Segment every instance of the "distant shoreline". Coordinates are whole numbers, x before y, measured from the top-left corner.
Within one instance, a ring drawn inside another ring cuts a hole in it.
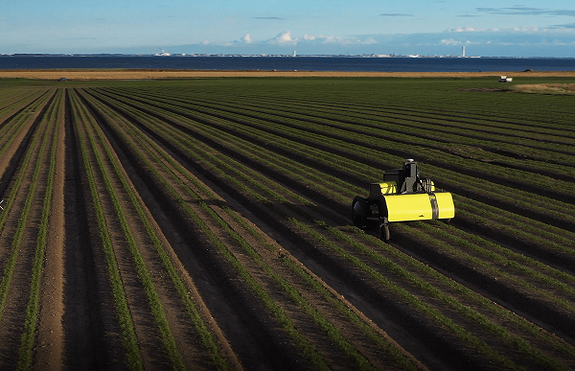
[[[502,71],[496,72],[492,71],[482,72],[399,72],[347,71],[289,71],[257,70],[189,70],[167,69],[51,69],[47,70],[37,69],[16,69],[12,70],[0,70],[0,78],[16,78],[50,80],[58,80],[62,78],[69,80],[149,80],[164,79],[242,77],[396,77],[411,78],[434,77],[448,77],[455,78],[499,76],[505,75],[511,77],[575,77],[575,71]]]

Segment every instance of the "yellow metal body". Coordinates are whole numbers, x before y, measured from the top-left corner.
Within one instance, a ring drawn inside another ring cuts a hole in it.
[[[372,183],[370,187],[370,196],[375,197],[380,195],[397,194],[398,190],[397,183],[394,181],[388,181],[390,182],[376,183]],[[435,192],[435,187],[432,181],[431,184],[431,192]]]
[[[376,197],[383,194],[383,195],[390,194],[396,194],[397,192],[397,184],[394,180],[390,182],[376,183],[372,183],[370,187],[370,194],[372,197]]]
[[[390,181],[381,183],[372,183],[370,187],[370,198],[374,200],[383,198],[383,202],[380,202],[380,208],[379,212],[381,216],[386,216],[388,222],[414,221],[420,220],[443,219],[450,219],[454,217],[454,206],[451,193],[447,192],[435,192],[435,187],[432,182],[430,193],[418,193],[398,194],[398,188],[395,181]]]
[[[387,218],[389,222],[411,221],[438,219],[450,219],[454,217],[454,206],[451,193],[447,192],[438,192],[436,193],[395,194],[391,195],[383,195],[387,212],[380,210],[383,215],[387,214]]]

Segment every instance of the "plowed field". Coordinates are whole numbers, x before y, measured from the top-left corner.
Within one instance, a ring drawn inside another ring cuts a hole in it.
[[[262,77],[151,81],[54,82],[27,80],[0,80],[0,212],[0,369],[98,370],[103,369],[241,369],[504,370],[575,370],[575,102],[572,95],[512,93],[492,78],[276,78]],[[360,230],[350,223],[352,197],[367,194],[369,183],[380,181],[383,170],[399,168],[406,157],[419,161],[421,174],[455,195],[456,217],[449,223],[434,221],[391,224],[391,242],[384,243],[376,230]],[[573,83],[566,78],[526,77],[524,83]]]

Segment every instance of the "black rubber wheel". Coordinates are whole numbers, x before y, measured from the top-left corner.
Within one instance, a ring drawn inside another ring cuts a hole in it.
[[[351,209],[352,221],[355,226],[362,229],[365,228],[365,223],[366,219],[365,215],[366,205],[366,201],[363,197],[357,196],[353,200]]]
[[[387,242],[390,240],[390,236],[389,225],[386,223],[382,223],[380,227],[381,237],[382,240],[386,242]]]

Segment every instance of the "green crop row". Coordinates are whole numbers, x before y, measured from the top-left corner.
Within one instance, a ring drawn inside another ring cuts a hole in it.
[[[116,214],[118,218],[135,265],[154,317],[162,335],[162,341],[170,359],[174,370],[184,369],[183,362],[179,353],[160,300],[143,258],[139,250],[134,236],[128,224],[127,218],[121,204],[117,194],[117,190],[113,186],[111,178],[98,151],[93,134],[89,131],[88,135],[97,163],[112,201]],[[138,205],[138,202],[125,177],[120,170],[108,146],[103,146],[107,156],[107,161],[111,163],[116,177],[118,177],[124,188],[122,191],[128,193],[133,206]],[[104,141],[102,134],[99,130],[95,130],[100,143]],[[140,209],[140,216],[143,214]]]
[[[56,92],[56,98],[51,104],[50,109],[44,116],[47,128],[40,151],[41,156],[46,150],[50,135],[53,137],[51,145],[49,160],[49,165],[45,189],[42,212],[38,231],[35,255],[32,270],[30,296],[28,305],[26,311],[26,317],[24,327],[24,332],[22,336],[17,367],[18,370],[27,370],[31,368],[32,360],[32,350],[34,345],[38,315],[40,308],[40,295],[42,275],[42,271],[44,263],[48,234],[48,228],[53,192],[56,167],[56,155],[58,144],[58,132],[60,120],[60,114],[63,101],[63,90]],[[37,165],[33,179],[34,184],[37,184],[37,179],[42,167],[42,161],[38,158]]]
[[[217,128],[226,123],[216,118],[210,121],[211,125],[203,124],[196,122],[182,121],[181,118],[169,112],[162,112],[163,116],[203,135],[208,136],[222,145],[227,147],[231,150],[280,173],[294,181],[299,183],[306,187],[313,187],[319,192],[327,193],[331,197],[341,200],[352,197],[358,192],[362,190],[357,187],[350,187],[348,183],[343,182],[336,177],[323,173],[283,155],[279,155],[229,133]],[[272,137],[268,135],[262,134],[260,139],[277,145],[283,139]],[[123,106],[126,111],[138,117],[138,109]],[[301,153],[297,149],[306,147],[295,144],[290,146],[292,153]],[[331,188],[327,189],[322,186],[316,186],[327,183],[331,184]],[[319,156],[319,151],[315,151],[314,155]]]
[[[211,208],[188,188],[190,196],[195,198],[210,215],[215,219],[219,221],[221,227],[229,232],[235,241],[256,261],[263,271],[270,275],[291,298],[295,302],[303,308],[314,321],[321,328],[331,337],[335,344],[338,344],[347,353],[349,357],[356,360],[360,368],[369,368],[368,364],[363,359],[347,341],[341,337],[336,329],[328,322],[300,296],[288,282],[280,276],[274,273],[270,266],[265,263],[254,249],[225,223],[221,218],[217,216]],[[158,159],[156,163],[170,162],[173,167],[177,168],[181,166],[165,155],[162,159]],[[170,130],[163,130],[163,135],[169,137]],[[148,139],[145,147],[152,146],[153,142]],[[188,181],[193,182],[194,178],[186,177]],[[186,176],[186,172],[182,171],[180,176]],[[226,209],[233,216],[234,214],[230,209]],[[136,132],[131,135],[135,136],[139,134]],[[210,194],[210,192],[204,188],[204,191]],[[186,143],[187,148],[191,143]],[[248,227],[244,222],[244,227]],[[179,180],[179,178],[174,179]]]
[[[486,189],[490,189],[489,198],[493,197],[495,205],[504,200],[510,204],[519,205],[539,215],[544,219],[546,214],[553,215],[564,220],[570,215],[566,204],[552,200],[542,196],[535,196],[530,193],[518,191],[507,187],[495,185],[484,180],[470,177],[466,177],[452,171],[447,171],[435,167],[435,171],[443,180],[447,186],[456,184],[468,191],[475,192],[480,195],[485,192]],[[281,142],[282,138],[278,136],[270,137],[265,140],[276,145]],[[265,132],[253,133],[253,137],[265,138]],[[285,148],[298,148],[291,142],[287,142]],[[373,169],[367,169],[365,173],[373,173]],[[216,125],[216,119],[210,120]],[[325,158],[320,155],[316,155],[317,158]],[[347,165],[347,168],[352,168],[354,165]],[[427,169],[430,165],[425,165]],[[227,139],[228,143],[231,139]],[[226,123],[220,124],[225,125]]]
[[[128,180],[120,170],[116,161],[112,161],[114,169],[130,199],[141,221],[144,225],[149,238],[153,243],[157,253],[160,258],[178,293],[197,329],[206,347],[210,353],[214,367],[221,370],[227,369],[227,365],[225,361],[219,353],[216,345],[205,323],[202,319],[184,283],[168,255],[157,234],[136,197],[136,194],[128,184]],[[147,293],[155,303],[151,303],[157,310],[161,310],[161,306],[155,293]],[[139,253],[134,250],[134,255],[138,255],[138,264],[141,270],[145,269],[143,261]],[[162,332],[169,336],[169,329],[166,323],[162,323],[163,328]],[[171,343],[173,340],[170,335],[170,344],[165,345],[172,348],[171,352],[175,352],[175,344]],[[107,153],[110,160],[114,159],[109,148],[105,147]],[[151,288],[154,284],[147,278],[144,284]],[[105,107],[99,106],[98,108],[109,115]],[[165,316],[161,313],[155,313],[156,317]],[[104,140],[99,131],[100,140]],[[161,318],[161,322],[165,322],[165,318]],[[137,249],[133,245],[132,250]],[[175,354],[172,358],[176,358]]]
[[[315,92],[309,96],[303,96],[299,94],[288,95],[284,94],[288,89],[277,88],[272,94],[262,93],[258,90],[251,94],[245,88],[240,91],[220,89],[203,93],[196,93],[197,86],[192,90],[188,88],[138,89],[137,94],[141,95],[145,94],[152,98],[163,97],[179,102],[191,101],[196,102],[220,102],[226,105],[237,107],[252,107],[257,110],[269,108],[290,112],[306,113],[313,112],[339,117],[362,117],[377,120],[377,118],[394,117],[411,119],[416,122],[420,119],[434,119],[441,123],[457,127],[477,124],[469,128],[475,129],[490,128],[496,131],[509,129],[515,136],[517,131],[533,132],[553,134],[561,136],[573,131],[568,119],[565,125],[548,126],[548,117],[538,121],[532,116],[527,116],[527,120],[517,117],[521,112],[511,111],[504,109],[498,112],[499,105],[490,108],[488,115],[480,112],[467,111],[463,112],[456,110],[460,107],[451,103],[447,109],[440,106],[435,103],[431,106],[412,104],[399,106],[389,99],[373,103],[369,102],[358,102],[357,99],[365,99],[368,91],[356,92],[350,90],[347,95],[337,92],[338,96],[345,96],[344,101],[332,101],[322,93],[319,101]],[[372,96],[382,97],[382,87],[378,85],[377,92]],[[116,90],[129,91],[131,95],[136,92],[132,89],[122,89],[116,88]],[[397,92],[393,91],[394,99]]]
[[[46,96],[50,95],[47,90],[24,90],[21,95],[9,95],[1,100],[2,107],[0,107],[0,126],[2,125],[2,121],[7,118],[19,111],[19,110],[29,114],[34,112],[34,108],[32,106],[42,95]]]
[[[474,178],[466,177],[470,179],[463,185],[461,182],[467,178],[459,174],[438,169],[436,172],[441,176],[447,184],[454,182],[469,191],[475,190],[479,195],[486,189],[492,189],[496,199],[499,202],[505,198],[505,194],[508,193],[508,202],[517,205],[524,192],[520,192],[506,187],[495,188],[484,181]],[[526,193],[521,204],[527,208],[533,210],[537,207],[536,204],[541,202],[541,206],[534,210],[539,214],[544,215],[550,213],[554,205],[561,208],[557,209],[556,215],[561,216],[568,215],[568,210],[559,203],[550,200],[543,197],[539,197],[540,201],[534,198],[532,194]],[[495,213],[491,212],[484,212],[486,219],[499,217],[501,210],[499,210]],[[530,227],[523,222],[517,224],[513,227],[517,228]],[[226,138],[225,142],[230,143],[233,141],[233,136]],[[453,173],[453,176],[446,176],[445,173]],[[373,172],[373,169],[369,169],[365,172]],[[273,140],[276,145],[280,140]],[[197,130],[198,123],[193,128]],[[516,234],[515,231],[510,231],[510,233]],[[297,147],[292,144],[291,148]],[[210,121],[215,124],[215,120]],[[263,137],[264,133],[259,136]],[[239,142],[239,139],[234,140]],[[466,201],[463,202],[469,202],[472,200]],[[271,142],[271,139],[267,139]],[[455,181],[450,179],[456,179]]]
[[[488,181],[474,177],[464,176],[458,173],[441,169],[436,166],[425,165],[425,168],[429,168],[440,178],[447,188],[454,185],[458,185],[467,191],[475,192],[479,195],[484,194],[486,189],[490,189],[489,197],[494,199],[494,204],[505,202],[523,207],[531,214],[534,212],[543,218],[547,215],[553,215],[557,218],[569,221],[568,205],[559,201],[552,200],[543,196],[519,191],[502,185],[493,184]],[[276,135],[268,134],[270,123],[265,121],[261,121],[260,127],[265,127],[268,131],[257,131],[249,130],[249,126],[227,121],[220,123],[216,119],[203,116],[202,119],[209,119],[212,124],[227,128],[234,127],[241,132],[277,146],[285,142],[284,148],[298,154],[297,148],[303,148],[309,152],[313,152],[312,157],[328,164],[336,160],[339,156],[326,156],[324,152],[312,149],[305,145],[299,146],[293,141],[282,138],[279,131]],[[385,152],[369,150],[362,150],[367,153],[366,157],[376,158],[391,162],[391,160],[385,160]],[[349,163],[343,166],[343,171],[351,172],[359,169],[357,163],[352,165],[350,161],[343,159],[343,161]],[[333,140],[331,146],[340,150],[345,146],[345,142],[340,140]],[[360,146],[351,147],[349,151],[353,153],[361,150]],[[329,139],[318,137],[317,142],[322,143],[327,143]],[[365,169],[364,174],[373,174],[373,168]],[[250,124],[254,125],[257,121],[251,119]],[[306,136],[305,132],[301,132],[300,136],[311,137]]]
[[[490,354],[496,358],[501,365],[506,364],[507,361],[492,354],[491,351],[487,350],[489,348],[483,348],[483,345],[479,345],[482,343],[475,343],[475,339],[471,342],[485,350],[486,354]],[[282,196],[279,196],[278,192],[269,191],[271,192],[265,192],[270,195],[275,195],[276,200],[282,203],[286,203]],[[291,222],[296,224],[301,228],[305,228],[301,223],[294,219],[290,219]],[[454,331],[465,339],[468,336],[463,336],[464,331],[461,329],[457,330]],[[259,185],[261,188],[263,184],[256,179],[255,178],[255,182],[251,183],[255,186]],[[233,167],[227,167],[226,173],[235,169],[239,168],[237,165]],[[254,174],[249,176],[244,176],[244,179],[254,179]],[[317,235],[315,235],[309,230],[305,231],[309,234],[310,233],[317,238]],[[196,157],[200,157],[204,158],[208,154],[204,154]],[[190,149],[190,144],[186,142],[186,147]],[[444,316],[442,321],[448,321]],[[438,316],[438,313],[434,312],[434,316]],[[232,180],[228,176],[228,181]],[[235,170],[236,173],[239,170]],[[282,195],[285,191],[281,193]],[[446,323],[441,323],[444,325]]]
[[[496,174],[497,177],[509,177],[513,181],[519,181],[533,184],[538,187],[546,189],[559,186],[563,191],[570,192],[571,183],[557,181],[559,180],[543,176],[536,173],[522,171],[493,165],[483,162],[478,162],[475,166],[475,162],[463,160],[456,156],[443,153],[452,151],[455,144],[444,145],[442,146],[435,141],[429,142],[428,148],[424,148],[425,143],[421,143],[421,139],[405,136],[403,142],[408,142],[418,143],[417,147],[412,148],[411,152],[416,153],[426,153],[426,155],[433,158],[438,165],[442,163],[447,164],[451,167],[458,166],[463,170],[481,172],[486,172],[486,167],[490,174]],[[375,138],[367,133],[364,134],[353,131],[342,130],[339,135],[332,126],[326,127],[319,126],[319,129],[313,131],[310,137],[317,133],[329,133],[329,136],[341,140],[345,142],[347,138],[364,143],[373,143],[374,146],[381,146],[390,148],[394,148],[394,141],[386,141],[381,138]],[[289,120],[290,124],[301,128],[307,130],[318,125],[305,121]],[[537,172],[538,169],[543,169],[547,172],[553,169],[544,163],[532,162],[530,165],[533,171]],[[561,175],[573,173],[570,168],[562,167],[557,167],[556,172]],[[254,111],[247,111],[246,116],[252,118],[262,116],[262,119],[271,115],[264,116],[252,113]],[[220,110],[233,117],[232,113],[228,107]],[[277,129],[286,133],[286,128],[279,125],[273,125],[281,128]],[[270,124],[269,120],[262,124],[269,130]],[[411,147],[405,144],[404,151],[409,152]],[[510,159],[508,163],[517,163],[517,160]],[[162,100],[166,101],[168,98],[158,98],[158,102]],[[356,125],[347,124],[347,127],[354,128]],[[318,136],[317,142],[322,142],[322,138]],[[501,163],[506,163],[505,158],[502,157]],[[431,150],[429,149],[436,146],[438,150]],[[272,117],[273,121],[277,121],[277,117]],[[546,161],[551,158],[547,154]],[[234,111],[246,111],[235,109]],[[556,158],[557,155],[550,155]],[[206,112],[204,107],[202,111]],[[337,148],[341,148],[340,144]],[[323,141],[328,140],[324,138]]]
[[[21,112],[13,118],[9,124],[3,124],[0,128],[0,156],[2,156],[16,138],[17,134],[25,127],[26,123],[30,122],[31,113],[41,109],[52,95],[44,94],[42,97],[35,100],[31,103],[25,111]]]
[[[240,131],[240,124],[238,124],[242,119],[241,115],[233,117],[226,112],[219,112],[216,108],[212,111],[217,114],[210,117],[209,111],[202,107],[204,117],[199,116],[198,110],[193,111],[185,111],[189,108],[183,108],[183,105],[178,104],[170,106],[168,110],[161,111],[156,108],[161,104],[144,104],[140,98],[139,100],[142,108],[136,108],[137,105],[134,100],[129,101],[132,107],[136,111],[139,109],[146,110],[150,112],[154,112],[163,116],[170,122],[177,122],[178,124],[187,125],[194,130],[197,131],[198,123],[186,123],[186,119],[192,120],[194,116],[200,118],[203,126],[211,126],[218,125],[222,132],[217,133],[216,131],[205,128],[201,132],[204,137],[210,138],[215,140],[217,137],[217,142],[223,145],[227,142],[232,142],[232,144],[227,144],[226,147],[231,149],[233,153],[244,154],[246,153],[251,139],[246,141],[246,139],[251,138],[247,136],[242,136],[240,141],[239,137],[234,140],[235,133]],[[265,201],[270,195],[270,193],[277,193],[277,191],[269,192],[262,190],[257,192],[258,196],[256,197],[265,197],[261,199],[264,203],[272,206],[273,202]],[[267,167],[273,166],[273,161],[268,159],[273,158],[273,152],[270,152],[265,159],[259,162]],[[271,145],[276,145],[275,138],[279,138],[280,141],[283,134],[278,130],[276,137],[268,137],[275,140],[268,140]],[[313,183],[319,186],[318,182],[321,182],[321,178],[312,178],[316,175],[310,177],[309,184],[313,185]],[[565,288],[562,284],[565,277],[564,277],[559,281],[549,281],[550,284]],[[267,133],[268,131],[263,130],[257,134],[250,134],[251,137],[255,138]],[[305,178],[305,176],[302,171],[298,173],[297,169],[293,169],[293,174]],[[526,271],[522,268],[517,268],[525,273],[527,277],[531,277],[532,271]],[[267,152],[258,152],[260,149],[255,152],[259,154],[253,156],[254,162],[262,154]],[[479,186],[477,190],[482,192],[491,187],[487,186],[483,187]],[[292,131],[288,134],[296,139],[298,133]],[[460,234],[459,229],[454,231],[450,231],[450,234]],[[239,184],[252,184],[245,180],[241,180]],[[225,172],[231,172],[232,169],[224,166]],[[544,276],[539,276],[538,280],[548,280]],[[292,142],[286,141],[286,149],[289,148],[289,144],[294,143]],[[458,176],[455,171],[450,171],[456,175],[452,176],[457,180]],[[230,130],[230,125],[237,125],[234,129],[234,131]],[[329,197],[333,199],[337,199],[337,195],[330,195]],[[266,120],[262,117],[262,128]],[[285,169],[290,169],[291,164],[286,165]],[[495,197],[497,197],[498,190],[494,190]],[[469,184],[473,183],[473,179],[469,178]],[[438,169],[435,167],[426,167],[429,169]],[[509,198],[509,202],[514,202],[515,200]],[[225,120],[224,117],[230,117],[230,120]],[[326,161],[328,157],[324,157],[322,161]],[[526,229],[529,228],[529,224],[525,224]],[[430,237],[438,241],[438,237]],[[178,111],[182,113],[179,117],[177,114]],[[489,217],[497,217],[500,215],[492,216],[486,215]],[[159,133],[162,133],[161,129],[157,129]],[[209,147],[206,147],[205,151],[209,151]],[[206,125],[207,122],[215,125]],[[256,183],[260,181],[259,177],[255,182]],[[309,172],[309,167],[304,170]],[[181,131],[179,135],[185,135]],[[207,168],[208,167],[212,166],[206,163]],[[336,193],[340,192],[334,189],[335,194]],[[513,215],[513,213],[507,213],[507,215]],[[249,121],[253,123],[252,117]],[[562,205],[557,202],[558,207]],[[243,120],[247,121],[244,115]],[[334,147],[340,149],[335,144]],[[220,158],[224,161],[224,156]],[[329,186],[325,188],[331,188],[331,184]],[[271,125],[268,121],[267,125]],[[352,160],[349,164],[353,164]],[[216,165],[220,167],[224,165]],[[250,185],[250,187],[254,187],[254,185]],[[512,233],[511,229],[508,233]],[[201,154],[196,157],[201,157]],[[229,179],[230,183],[233,180]],[[114,94],[107,94],[110,96]],[[300,134],[305,136],[307,134]],[[344,197],[340,199],[342,200],[346,197]],[[304,148],[306,145],[302,145]],[[389,156],[387,157],[391,158],[393,157]],[[299,182],[303,180],[298,180]]]
[[[27,196],[23,205],[20,209],[20,215],[17,227],[12,240],[11,249],[9,255],[6,259],[4,269],[0,283],[0,321],[2,318],[6,303],[10,283],[13,277],[15,267],[20,249],[20,245],[26,229],[26,225],[34,197],[36,182],[33,181],[27,191]],[[36,130],[33,134],[30,143],[21,163],[17,174],[10,191],[6,198],[6,202],[3,206],[5,210],[0,213],[0,230],[4,229],[9,212],[12,212],[14,202],[17,194],[24,191],[20,188],[30,165],[35,148],[40,139],[41,135],[40,130]],[[33,175],[35,181],[42,167],[42,161],[37,161]],[[48,139],[45,136],[44,142]]]
[[[139,370],[143,369],[142,360],[135,331],[133,320],[129,308],[117,261],[115,256],[112,242],[107,223],[92,164],[91,164],[85,136],[79,134],[78,138],[80,145],[81,159],[88,182],[92,204],[93,203],[99,234],[107,265],[114,303],[118,318],[124,345],[126,349],[127,362],[128,366],[131,370]],[[70,94],[70,98],[75,122],[82,128],[86,129],[87,123],[90,120],[89,115],[85,110],[74,94]]]
[[[547,146],[552,149],[556,149],[558,144],[570,144],[573,139],[569,139],[564,131],[546,129],[541,133],[524,124],[520,126],[516,125],[509,129],[502,129],[502,125],[487,125],[483,122],[469,124],[463,119],[446,120],[445,116],[434,119],[427,116],[402,113],[390,113],[366,115],[365,113],[349,115],[345,113],[345,108],[341,107],[321,110],[315,105],[307,104],[303,107],[295,102],[286,103],[282,106],[271,99],[237,103],[232,101],[218,102],[217,100],[194,97],[193,101],[194,105],[209,106],[220,109],[246,113],[252,115],[270,114],[276,117],[282,117],[305,121],[312,121],[349,129],[356,131],[365,125],[371,129],[365,134],[379,133],[393,136],[394,133],[403,133],[433,140],[439,138],[444,142],[454,143],[454,137],[465,143],[489,145],[496,148],[501,146],[489,144],[493,142],[505,142],[505,150],[510,151],[509,147],[524,148],[515,143],[529,144],[521,140],[534,140],[533,145],[538,146]],[[160,100],[189,104],[191,100],[180,97],[163,95]],[[514,138],[514,145],[509,143],[509,135]],[[477,139],[470,141],[470,139],[479,136],[484,140]],[[564,150],[572,150],[568,145]]]
[[[187,202],[154,168],[144,157],[140,157],[149,170],[153,172],[156,178],[169,193],[185,211],[186,213],[201,230],[206,235],[208,239],[223,255],[237,273],[254,293],[263,303],[284,329],[302,349],[302,350],[319,369],[327,369],[325,361],[317,352],[314,347],[297,329],[284,311],[242,265],[228,249],[226,245],[221,241],[195,211],[189,206]],[[129,138],[125,138],[125,139],[129,144]],[[178,181],[177,177],[173,180]]]
[[[382,147],[393,148],[398,138],[403,144],[405,152],[424,153],[434,159],[434,163],[443,163],[458,167],[462,170],[473,171],[489,174],[495,174],[499,177],[505,177],[512,181],[519,181],[531,183],[538,187],[549,189],[554,186],[571,193],[575,193],[575,188],[568,182],[563,182],[551,178],[517,169],[512,169],[488,163],[466,161],[449,153],[454,145],[454,141],[449,138],[444,139],[450,144],[442,144],[435,140],[425,140],[419,137],[414,137],[413,134],[417,134],[418,130],[401,135],[396,133],[382,131],[390,139],[384,139],[380,137],[376,137],[369,132],[362,133],[356,131],[356,125],[340,125],[335,126],[331,123],[327,125],[315,121],[292,119],[282,117],[282,124],[272,126],[282,132],[312,138],[318,134],[316,141],[321,142],[323,135],[346,142],[350,140]],[[219,109],[227,115],[243,115],[250,118],[264,119],[269,128],[270,122],[277,122],[277,116],[249,113],[244,110],[235,110],[235,114],[228,109]],[[548,160],[558,156],[554,153],[550,153],[544,160]],[[295,132],[291,127],[298,128],[309,133]],[[561,168],[559,174],[573,172],[569,169],[565,170]],[[474,140],[471,144],[479,144],[478,140]],[[558,144],[551,144],[555,149]],[[415,146],[407,143],[418,143]]]

